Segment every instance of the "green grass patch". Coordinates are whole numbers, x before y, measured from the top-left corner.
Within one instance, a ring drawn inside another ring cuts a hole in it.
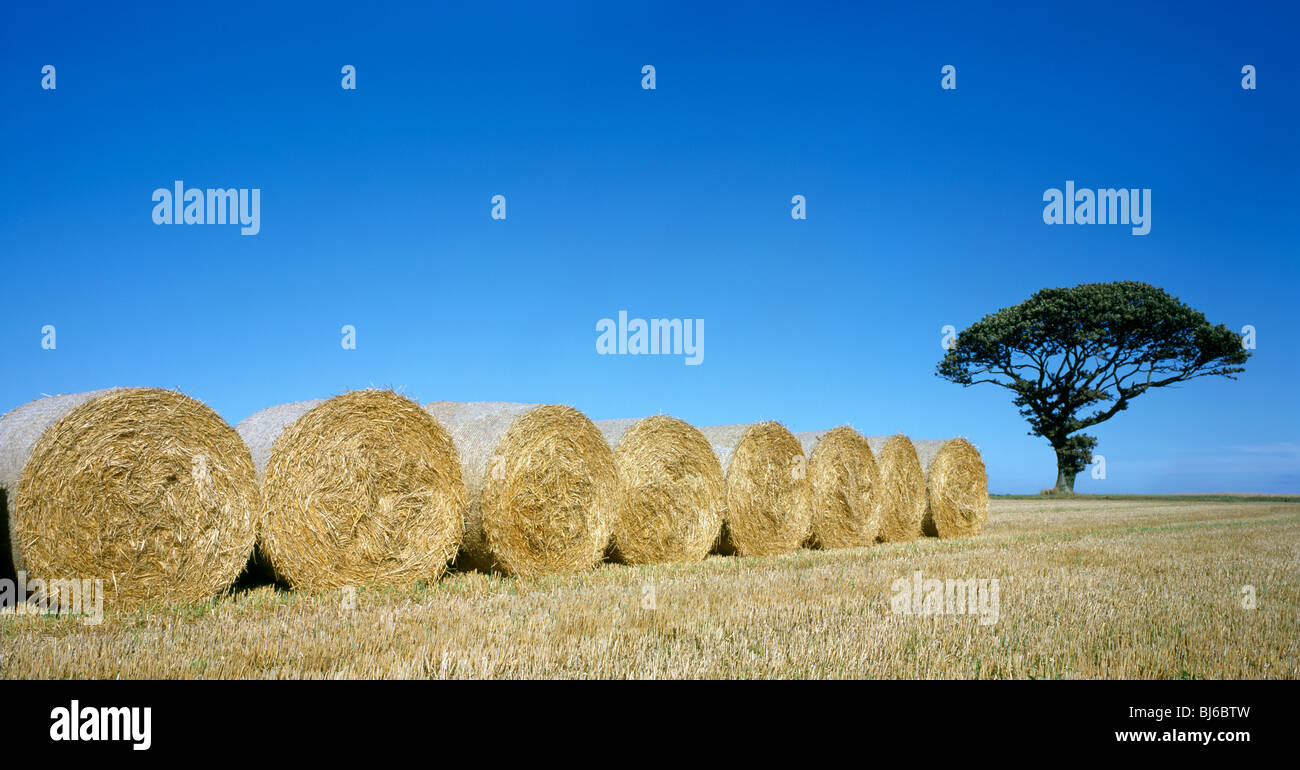
[[[1093,500],[1104,501],[1192,502],[1210,502],[1233,503],[1256,502],[1276,502],[1293,503],[1300,502],[1300,495],[1234,494],[1178,494],[1156,495],[1130,494],[1091,494],[1061,495],[1027,494],[990,494],[991,499],[1020,500],[1089,501]]]

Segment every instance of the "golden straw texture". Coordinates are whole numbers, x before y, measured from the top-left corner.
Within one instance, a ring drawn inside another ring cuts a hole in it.
[[[103,580],[105,605],[121,609],[152,603],[189,603],[209,599],[230,585],[244,567],[253,548],[261,510],[252,458],[236,432],[209,407],[181,393],[149,388],[130,388],[45,398],[16,409],[0,420],[0,478],[10,525],[12,554],[16,568],[44,581]]]
[[[662,415],[636,420],[608,420],[595,422],[614,449],[618,476],[618,514],[614,522],[610,558],[624,563],[635,564],[698,561],[706,557],[719,536],[727,492],[720,465],[702,432],[682,420]]]
[[[457,552],[462,536],[461,512],[467,499],[459,462],[449,432],[411,400],[389,390],[369,389],[346,393],[327,400],[284,405],[261,411],[240,423],[239,430],[260,461],[266,517],[259,544],[276,574],[294,587],[316,591],[363,585],[403,586],[437,579]]]
[[[613,453],[598,428],[583,414],[569,406],[478,402],[474,403],[433,402],[424,407],[450,429],[459,452],[470,500],[465,510],[465,541],[456,563],[460,567],[497,570],[506,574],[527,577],[572,573],[590,568],[603,559],[616,513],[618,483]]]
[[[923,440],[914,442],[921,465],[926,475],[927,507],[923,523],[924,534],[945,538],[973,536],[981,532],[987,519],[989,502],[986,471],[980,452],[966,439],[960,437],[944,440]]]
[[[807,477],[806,458],[799,441],[781,423],[771,421],[748,425],[711,426],[700,429],[712,446],[724,470],[727,489],[727,500],[722,531],[717,550],[722,553],[735,553],[742,556],[760,556],[792,552],[798,549],[809,535],[811,522],[811,488]]]
[[[808,456],[808,472],[813,494],[811,547],[827,549],[860,547],[873,544],[879,535],[882,517],[879,472],[872,451],[866,439],[850,426],[841,426],[831,430],[796,434]]]
[[[903,433],[887,437],[867,437],[875,457],[880,477],[882,514],[880,539],[887,542],[906,542],[920,537],[926,503],[924,474],[911,441]]]

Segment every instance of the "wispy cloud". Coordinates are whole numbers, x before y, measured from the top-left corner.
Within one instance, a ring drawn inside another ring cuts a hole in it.
[[[1234,445],[1230,445],[1224,448],[1226,451],[1249,454],[1262,454],[1300,457],[1300,443],[1292,442],[1271,442],[1273,443]]]
[[[1272,475],[1294,475],[1300,479],[1300,443],[1285,441],[1256,444],[1225,445],[1215,448],[1209,447],[1196,451],[1185,452],[1165,459],[1141,460],[1126,464],[1131,471],[1141,471],[1152,474],[1188,475],[1225,474],[1248,476],[1261,474]],[[1119,462],[1112,457],[1112,465],[1118,468]]]

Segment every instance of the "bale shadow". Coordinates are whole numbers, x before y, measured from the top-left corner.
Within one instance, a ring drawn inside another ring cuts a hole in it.
[[[292,590],[289,584],[277,576],[270,562],[263,554],[260,548],[255,548],[243,570],[229,589],[232,594],[245,593],[263,587],[270,586],[278,593],[286,593]]]
[[[0,579],[13,581],[16,585],[17,573],[12,557],[12,551],[10,537],[10,530],[9,513],[7,503],[7,491],[0,487]]]
[[[486,565],[470,560],[464,560],[457,558],[448,563],[444,572],[444,576],[450,575],[471,574],[478,574],[504,576],[505,573],[501,570],[492,566]]]

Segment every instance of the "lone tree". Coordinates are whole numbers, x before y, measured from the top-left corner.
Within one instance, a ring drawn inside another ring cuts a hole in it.
[[[1112,282],[1041,290],[1019,305],[1001,309],[960,332],[937,368],[937,376],[965,386],[989,382],[1013,391],[1015,404],[1031,426],[1030,434],[1045,437],[1055,450],[1058,473],[1054,491],[1072,493],[1076,476],[1091,463],[1096,438],[1079,432],[1111,418],[1148,390],[1211,375],[1235,379],[1250,354],[1244,349],[1242,337],[1223,325],[1211,325],[1202,314],[1157,287],[1138,282]]]

